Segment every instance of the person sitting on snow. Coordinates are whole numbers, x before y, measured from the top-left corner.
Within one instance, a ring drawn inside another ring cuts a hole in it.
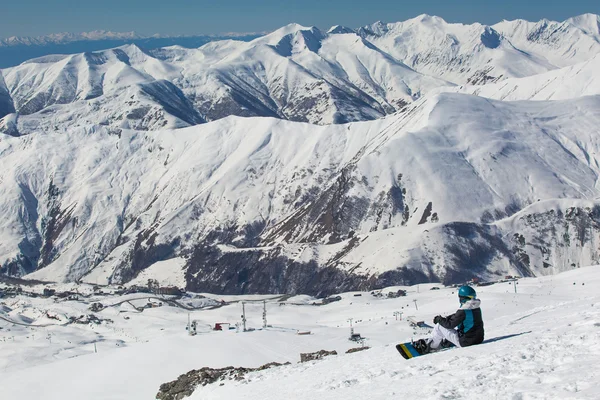
[[[449,347],[451,342],[455,347],[465,347],[482,343],[484,339],[484,327],[480,305],[481,301],[476,298],[476,292],[471,286],[461,286],[458,292],[459,300],[461,305],[457,312],[452,315],[446,317],[436,316],[433,321],[435,325],[430,337],[426,339],[421,339],[414,343],[413,345],[420,354],[426,354],[441,347]]]

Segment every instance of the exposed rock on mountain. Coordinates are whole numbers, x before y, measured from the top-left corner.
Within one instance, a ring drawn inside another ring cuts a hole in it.
[[[540,202],[537,214],[595,207],[582,201],[596,196],[595,182],[598,173],[596,132],[587,126],[599,126],[598,96],[563,103],[502,103],[466,95],[446,94],[417,102],[400,114],[373,122],[321,127],[270,119],[230,118],[177,131],[141,132],[126,130],[116,137],[106,127],[73,129],[66,132],[6,139],[0,142],[5,168],[2,172],[3,230],[2,252],[5,266],[18,275],[33,272],[38,279],[79,280],[124,282],[158,261],[177,256],[187,257],[186,278],[190,289],[228,293],[273,292],[328,294],[337,290],[432,280],[451,282],[470,276],[489,276],[510,272],[523,275],[558,271],[597,256],[593,242],[599,233],[592,226],[582,240],[566,243],[564,251],[541,231],[523,232],[521,215]],[[516,252],[512,237],[517,233],[526,237],[526,245]],[[542,259],[535,244],[543,241],[548,251]],[[531,258],[525,264],[523,251]],[[568,223],[558,218],[556,224]]]
[[[424,16],[399,24],[375,24],[355,32],[336,26],[327,33],[293,24],[248,43],[233,41],[211,43],[194,50],[175,47],[146,51],[134,46],[78,55],[44,57],[1,72],[0,107],[5,115],[0,120],[0,259],[2,273],[51,281],[127,282],[176,257],[177,278],[191,290],[224,293],[301,293],[325,296],[342,290],[367,289],[426,281],[459,282],[476,276],[485,279],[507,274],[520,275],[548,274],[598,262],[599,219],[598,206],[600,99],[595,78],[598,57],[589,46],[590,57],[577,65],[575,55],[560,69],[553,60],[533,54],[561,41],[536,41],[528,54],[512,42],[534,28],[522,28],[511,37],[499,27],[451,25],[438,18]],[[593,18],[583,17],[561,24],[575,38],[594,37]],[[453,87],[425,72],[459,82],[494,83]],[[515,100],[570,99],[566,101],[497,101],[485,97]]]

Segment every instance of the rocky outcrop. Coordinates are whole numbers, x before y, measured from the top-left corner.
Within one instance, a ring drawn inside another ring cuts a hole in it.
[[[155,398],[159,400],[180,400],[191,395],[198,386],[205,386],[217,382],[227,380],[235,380],[239,381],[244,379],[246,374],[251,372],[260,371],[284,365],[289,365],[290,363],[281,364],[273,362],[257,368],[230,367],[222,368],[213,368],[205,367],[198,370],[193,370],[180,376],[176,380],[161,385],[159,391]]]
[[[9,114],[14,113],[15,111],[14,105],[8,89],[5,83],[3,75],[0,69],[0,119],[4,117]]]
[[[175,380],[161,385],[159,391],[156,396],[156,400],[180,400],[189,396],[195,391],[197,387],[230,380],[243,381],[248,373],[261,371],[292,364],[288,362],[283,364],[274,362],[255,368],[234,367],[216,368],[205,367],[197,370],[193,370],[181,375]],[[320,360],[328,356],[337,355],[337,351],[331,351],[322,350],[312,353],[304,353],[300,354],[300,363],[306,362]],[[369,349],[364,347],[359,349],[349,350],[348,353]]]
[[[364,347],[352,348],[346,351],[346,354],[349,354],[364,351],[370,349],[370,347],[366,346]]]
[[[335,350],[333,351],[319,350],[321,351],[310,353],[301,353],[300,356],[300,362],[302,363],[311,361],[320,360],[328,356],[336,355],[338,354]]]

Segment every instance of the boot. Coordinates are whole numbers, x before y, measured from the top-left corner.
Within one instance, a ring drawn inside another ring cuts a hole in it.
[[[413,346],[417,351],[418,353],[422,355],[430,353],[431,351],[430,340],[420,339],[415,342],[413,342]]]

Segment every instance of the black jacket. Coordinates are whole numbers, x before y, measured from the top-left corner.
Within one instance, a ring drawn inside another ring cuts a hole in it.
[[[452,329],[456,328],[459,334],[459,339],[461,347],[465,347],[482,343],[484,339],[484,327],[480,305],[480,300],[474,299],[463,304],[456,313],[450,316],[442,318],[439,322],[441,326],[448,329]]]

